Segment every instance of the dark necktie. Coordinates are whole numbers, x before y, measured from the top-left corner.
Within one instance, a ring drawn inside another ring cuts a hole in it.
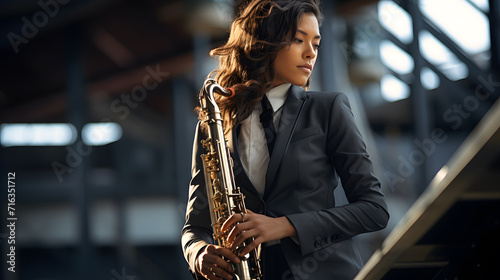
[[[273,109],[266,96],[267,95],[264,95],[261,102],[263,111],[260,116],[260,121],[262,124],[267,142],[268,149],[269,151],[269,155],[271,156],[273,150],[276,137],[276,132],[274,126],[273,117],[274,113]]]

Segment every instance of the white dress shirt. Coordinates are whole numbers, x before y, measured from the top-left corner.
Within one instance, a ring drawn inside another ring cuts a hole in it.
[[[266,175],[270,158],[267,143],[265,136],[264,130],[260,121],[260,115],[263,111],[260,103],[255,106],[249,117],[241,123],[240,132],[238,139],[238,145],[240,153],[240,158],[244,169],[249,178],[261,197],[264,196]],[[273,88],[269,91],[266,95],[274,111],[273,118],[273,122],[277,131],[282,111],[282,107],[285,101],[288,90],[292,84],[286,83]]]

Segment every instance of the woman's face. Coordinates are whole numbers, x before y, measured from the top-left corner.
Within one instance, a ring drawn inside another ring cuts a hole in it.
[[[273,82],[273,87],[277,86],[284,83],[290,83],[299,86],[304,86],[313,70],[317,55],[321,37],[319,31],[319,27],[317,19],[313,13],[306,13],[301,16],[298,22],[297,28],[297,32],[293,38],[290,46],[282,49],[278,53],[274,63],[274,68],[275,76]]]

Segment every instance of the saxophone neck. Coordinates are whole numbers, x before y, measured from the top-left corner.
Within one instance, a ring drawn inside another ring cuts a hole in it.
[[[214,97],[214,93],[224,96],[228,98],[232,98],[235,94],[235,91],[231,88],[225,88],[216,83],[215,79],[210,78],[205,80],[204,85],[199,97],[201,108],[208,108],[216,110],[214,111],[219,111],[217,104]]]
[[[217,92],[217,94],[230,98],[231,98],[235,95],[235,91],[231,88],[225,88],[218,84],[215,80],[215,79],[210,78],[205,80],[204,85],[204,91],[213,95],[213,92]]]

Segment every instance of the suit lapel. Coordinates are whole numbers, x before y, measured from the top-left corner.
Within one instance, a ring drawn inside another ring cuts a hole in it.
[[[239,124],[235,129],[232,129],[232,145],[233,149],[231,152],[231,156],[233,160],[233,171],[235,178],[236,183],[238,187],[244,188],[257,197],[259,197],[258,193],[245,172],[240,158],[239,152],[238,137],[238,133],[240,126]]]
[[[289,90],[287,97],[285,101],[277,133],[274,149],[271,157],[266,176],[266,184],[264,198],[265,200],[274,187],[273,183],[277,174],[280,164],[284,155],[287,144],[292,136],[291,134],[295,122],[298,121],[299,113],[306,98],[306,94],[305,90],[298,86],[292,85]]]

